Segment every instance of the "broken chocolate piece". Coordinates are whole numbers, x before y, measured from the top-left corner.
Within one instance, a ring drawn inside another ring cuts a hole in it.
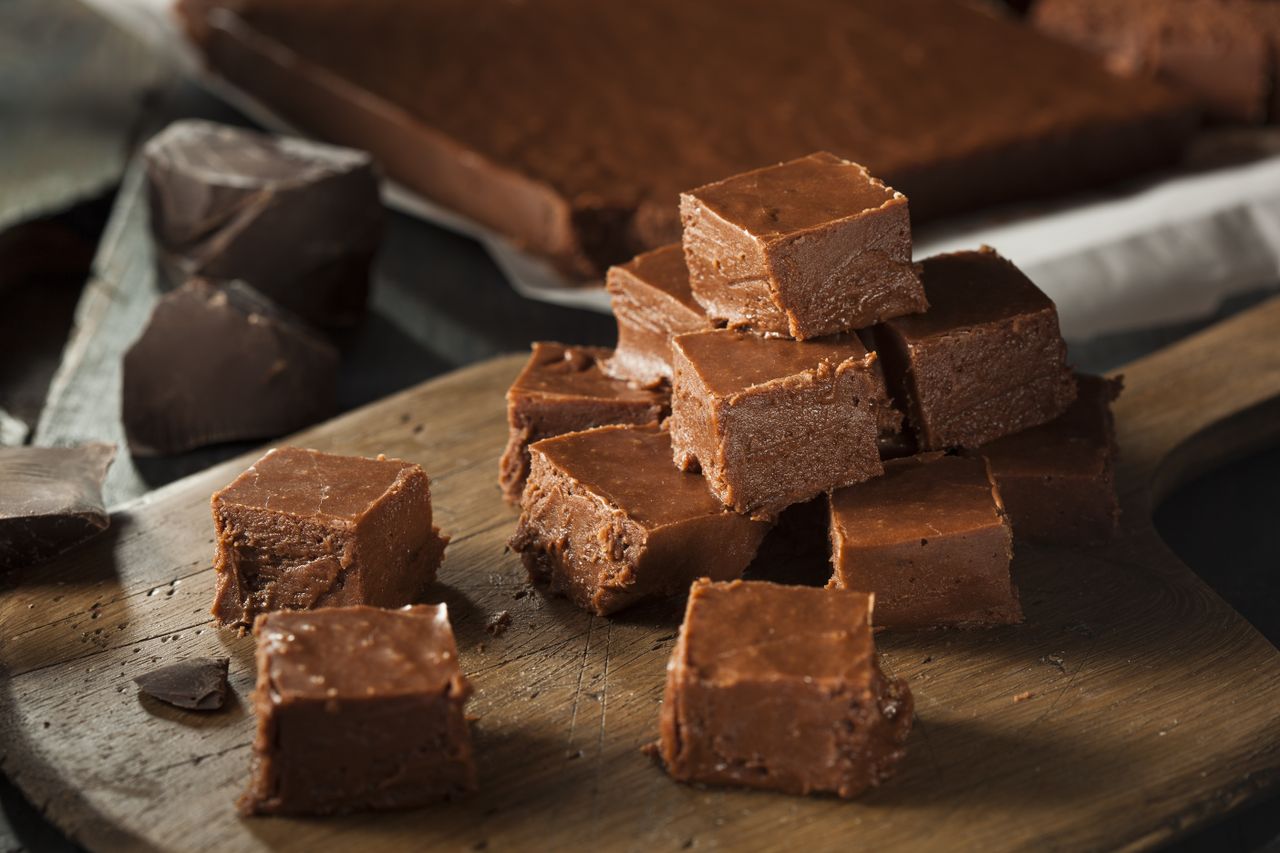
[[[77,447],[0,447],[0,570],[36,563],[60,553],[108,528],[110,519],[102,500],[102,486],[116,453],[115,445],[95,443]]]
[[[274,437],[301,429],[330,415],[334,408],[339,357],[336,349],[316,332],[240,281],[220,285],[196,278],[160,299],[145,330],[123,358],[122,416],[131,451],[138,456],[173,454],[220,442]]]
[[[508,610],[502,610],[491,617],[486,624],[486,631],[492,636],[497,637],[502,635],[512,623],[512,613]]]
[[[192,710],[217,710],[224,706],[228,689],[227,680],[229,657],[214,658],[195,658],[164,666],[138,676],[134,680],[141,692],[158,700],[177,707]]]
[[[324,326],[349,325],[362,316],[369,288],[371,263],[382,235],[385,216],[379,197],[377,173],[368,153],[291,138],[282,138],[201,120],[179,120],[147,142],[144,152],[148,178],[151,225],[161,269],[174,286],[193,276],[224,280],[241,279],[308,321]]]
[[[414,603],[435,578],[448,539],[433,525],[429,478],[419,465],[382,456],[375,459],[327,454],[312,450],[288,447],[271,450],[229,485],[213,495],[211,502],[217,538],[215,561],[218,582],[212,612],[221,625],[250,625],[257,614],[277,610],[365,604],[381,607],[397,607]]]

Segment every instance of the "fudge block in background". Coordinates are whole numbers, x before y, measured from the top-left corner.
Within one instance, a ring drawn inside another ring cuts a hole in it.
[[[289,447],[271,450],[211,500],[217,539],[215,564],[218,579],[212,613],[222,625],[250,625],[258,613],[360,604],[391,608],[414,603],[435,578],[447,540],[433,524],[429,479],[420,465],[395,459],[342,456]]]
[[[0,447],[0,570],[33,564],[65,551],[109,528],[110,517],[103,503],[102,486],[117,451],[113,444],[94,443],[76,447]]]
[[[873,338],[890,390],[907,415],[921,450],[976,446],[1050,420],[1064,412],[1074,399],[1076,391],[1053,302],[1017,268],[990,248],[983,249],[936,256],[923,261],[923,278],[930,306],[927,313],[894,318],[875,328]]]
[[[241,279],[308,321],[325,326],[350,325],[363,314],[370,283],[370,267],[383,233],[385,214],[379,198],[378,177],[371,157],[363,152],[291,138],[282,138],[200,120],[181,120],[152,138],[144,148],[151,222],[161,272],[175,285],[194,275],[221,280]]]
[[[927,454],[885,462],[883,477],[834,492],[830,498],[833,576],[828,587],[873,592],[876,598],[876,627],[989,626],[1022,622],[1022,612],[1010,572],[1012,552],[1011,530],[997,488],[983,459]]]
[[[373,809],[398,809],[420,805],[475,789],[475,773],[469,729],[463,708],[472,690],[459,668],[456,646],[445,604],[389,610],[360,606],[263,615],[255,622],[257,682],[252,701],[257,719],[252,784],[239,804],[244,814],[326,814]]]
[[[123,357],[122,420],[132,453],[139,456],[171,454],[231,440],[270,438],[292,432],[326,418],[334,410],[339,359],[337,350],[321,335],[242,282],[214,283],[196,278],[160,298],[143,333]]]
[[[738,577],[752,560],[770,525],[726,511],[698,475],[679,471],[671,465],[671,445],[668,433],[653,426],[607,426],[544,440],[532,446],[533,463],[528,486],[522,497],[522,513],[510,547],[520,554],[531,578],[570,598],[577,606],[604,616],[647,597],[681,595],[695,577],[704,576],[727,580]]]
[[[1111,405],[1122,389],[1122,380],[1082,375],[1077,377],[1079,392],[1075,403],[1060,417],[1048,423],[992,442],[975,451],[987,459],[1010,519],[1016,537],[1051,544],[1078,545],[1100,544],[1112,538],[1118,525],[1120,511],[1114,483],[1114,466],[1117,451]]]
[[[713,583],[701,579],[693,585],[680,635],[669,664],[660,724],[659,751],[669,773],[679,781],[748,786],[799,794],[829,792],[848,799],[886,780],[900,760],[912,724],[913,700],[905,681],[886,678],[878,665],[870,623],[873,596],[859,592],[749,582]]]
[[[683,250],[679,244],[672,244],[638,256],[627,263],[609,268],[605,285],[611,297],[611,306],[618,325],[618,344],[614,355],[602,364],[603,370],[613,377],[631,381],[645,387],[653,387],[673,378],[671,339],[677,335],[709,328],[712,324],[692,295]]]
[[[927,304],[912,257],[912,243],[907,199],[868,174],[867,169],[823,152],[792,161],[742,174],[681,194],[683,241],[693,294],[714,321],[727,321],[730,327],[749,327],[761,333],[805,339],[866,327],[891,317],[927,309]]]
[[[736,512],[769,516],[827,490],[868,479],[882,472],[877,443],[881,408],[888,405],[874,371],[875,358],[852,336],[804,342],[764,337],[733,330],[715,330],[679,336],[674,341],[675,376],[669,425],[676,464],[684,470],[699,466],[713,493]]]
[[[547,342],[535,342],[528,362],[507,393],[509,432],[508,444],[500,462],[499,482],[506,500],[511,503],[519,501],[529,470],[529,444],[545,438],[608,424],[657,424],[665,414],[669,398],[665,391],[639,389],[604,374],[600,366],[613,352],[606,348],[570,346]]]

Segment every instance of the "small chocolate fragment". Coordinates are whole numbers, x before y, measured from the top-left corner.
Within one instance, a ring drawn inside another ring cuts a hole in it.
[[[218,579],[212,613],[222,625],[250,625],[257,614],[278,610],[366,604],[383,608],[413,604],[434,580],[448,539],[433,524],[429,480],[420,465],[381,456],[375,459],[329,454],[303,448],[273,449],[211,499],[217,542],[214,564]]]
[[[1012,535],[999,493],[984,460],[931,453],[885,462],[883,477],[833,492],[830,498],[833,573],[829,588],[867,591],[876,594],[875,626],[888,628],[917,628],[943,626],[988,626],[1020,623],[1023,619],[1017,591],[1011,579]]]
[[[383,231],[385,215],[379,199],[378,178],[371,156],[364,152],[292,138],[282,138],[201,120],[180,120],[151,139],[144,148],[149,187],[151,223],[161,270],[174,286],[195,275],[220,280],[242,280],[305,319],[322,326],[350,325],[363,314],[369,286],[371,264]]]
[[[934,256],[923,261],[923,279],[930,306],[929,312],[894,318],[874,328],[873,337],[889,389],[903,410],[922,451],[975,446],[1051,420],[1064,412],[1077,395],[1054,303],[1013,264],[987,246],[981,249]]]
[[[110,519],[102,500],[102,486],[116,452],[115,445],[96,443],[77,447],[0,447],[0,570],[39,562],[62,552],[108,528]]]
[[[195,658],[164,666],[133,678],[141,692],[158,700],[182,708],[192,710],[217,710],[224,706],[228,689],[227,680],[229,658]]]
[[[252,700],[257,721],[252,780],[239,805],[243,814],[327,814],[414,807],[475,789],[476,775],[465,705],[472,689],[459,668],[456,644],[445,604],[388,610],[361,606],[322,609],[304,613],[271,613],[255,621],[257,681]]]
[[[301,429],[333,413],[339,353],[323,337],[244,283],[235,281],[219,285],[195,278],[159,300],[144,332],[124,356],[122,416],[131,451],[140,456],[173,454],[220,442],[274,437]]]
[[[678,471],[671,463],[671,442],[668,433],[655,426],[612,426],[557,436],[532,445],[533,467],[522,500],[522,514],[509,546],[520,554],[531,580],[545,584],[597,616],[611,614],[642,599],[682,594],[693,579],[703,575],[725,580],[738,577],[751,561],[770,525],[725,510],[699,475]]]
[[[886,678],[879,666],[870,623],[874,597],[866,593],[750,582],[713,583],[703,579],[693,584],[679,638],[670,660],[660,722],[660,753],[669,774],[679,781],[748,786],[798,794],[829,792],[848,799],[888,779],[904,754],[904,744],[912,726],[913,698],[904,680]]]
[[[502,635],[512,623],[512,613],[508,610],[502,610],[491,617],[486,624],[486,631],[492,636],[497,637]]]
[[[710,328],[712,324],[692,294],[682,245],[675,243],[640,255],[625,264],[609,268],[605,284],[611,297],[611,307],[618,324],[618,343],[615,353],[600,365],[608,375],[637,383],[643,387],[655,387],[673,378],[671,346],[676,335]]]
[[[509,435],[508,445],[500,461],[499,484],[508,503],[519,502],[529,472],[530,458],[528,446],[533,442],[567,433],[610,424],[657,424],[669,408],[669,395],[664,391],[639,389],[605,374],[600,367],[614,352],[606,348],[573,346],[550,342],[534,342],[528,362],[507,392]]]
[[[1087,545],[1106,543],[1117,530],[1120,512],[1114,481],[1116,442],[1110,404],[1121,393],[1122,380],[1078,375],[1079,397],[1064,415],[1048,423],[995,441],[974,452],[987,459],[1012,523],[1015,537],[1048,544]]]

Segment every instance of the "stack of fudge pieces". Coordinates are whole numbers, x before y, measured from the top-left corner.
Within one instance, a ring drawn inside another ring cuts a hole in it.
[[[1119,523],[1112,473],[1115,448],[1110,409],[1120,381],[1072,375],[1053,302],[1016,267],[989,247],[913,261],[908,200],[854,163],[820,153],[699,187],[681,195],[682,243],[653,250],[609,271],[607,282],[619,328],[615,352],[540,342],[508,393],[510,440],[500,471],[503,493],[522,510],[511,544],[534,579],[597,615],[608,615],[643,599],[692,593],[668,676],[659,750],[669,773],[681,780],[854,795],[889,774],[910,726],[911,698],[905,684],[884,679],[875,660],[871,630],[1019,624],[1024,617],[1010,571],[1013,538],[1072,545],[1105,541]],[[827,589],[739,580],[779,517],[815,507],[826,516],[831,570]],[[742,702],[774,702],[808,723],[792,728],[721,712]]]

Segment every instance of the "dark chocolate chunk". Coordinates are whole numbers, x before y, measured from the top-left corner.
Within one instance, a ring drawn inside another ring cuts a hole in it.
[[[106,529],[110,521],[101,494],[102,485],[116,452],[115,445],[94,443],[78,447],[0,447],[0,570],[37,562],[55,555]]]
[[[486,631],[491,635],[496,637],[502,635],[512,623],[512,616],[509,610],[502,610],[491,617],[486,624]]]
[[[143,334],[124,356],[122,415],[130,447],[135,455],[171,454],[225,441],[274,437],[300,429],[329,415],[334,407],[338,353],[322,336],[241,281],[220,285],[196,278],[160,299]]]
[[[225,703],[228,690],[227,679],[229,658],[194,658],[167,665],[133,678],[141,692],[153,698],[180,708],[192,710],[216,710],[222,708]]]
[[[152,230],[162,275],[176,286],[193,275],[222,280],[241,279],[311,322],[323,325],[349,325],[362,315],[367,297],[371,262],[383,233],[385,215],[379,199],[377,172],[368,153],[289,138],[280,138],[205,121],[177,121],[145,145]]]

